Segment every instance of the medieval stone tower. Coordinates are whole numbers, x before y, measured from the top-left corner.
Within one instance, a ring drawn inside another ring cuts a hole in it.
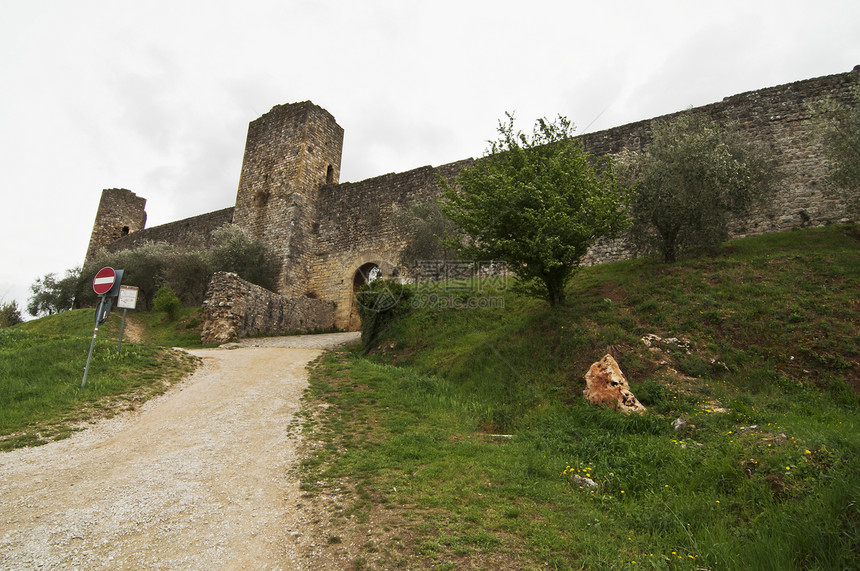
[[[319,189],[326,184],[338,184],[344,131],[326,110],[307,101],[300,103],[279,105],[249,125],[242,168],[233,217],[233,223],[248,230],[251,235],[270,245],[282,261],[278,287],[279,293],[289,296],[305,295],[310,278],[308,274],[312,263],[311,241],[316,228]]]
[[[131,233],[144,229],[147,216],[145,210],[146,199],[138,196],[130,190],[114,188],[103,190],[99,204],[85,260],[90,261],[100,249]]]

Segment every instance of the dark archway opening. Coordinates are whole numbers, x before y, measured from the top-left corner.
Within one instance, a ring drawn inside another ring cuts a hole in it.
[[[362,264],[354,274],[353,283],[353,291],[356,292],[364,285],[373,281],[381,276],[381,270],[378,265],[372,262]]]
[[[326,184],[333,184],[334,182],[334,170],[332,165],[328,165],[326,173]]]

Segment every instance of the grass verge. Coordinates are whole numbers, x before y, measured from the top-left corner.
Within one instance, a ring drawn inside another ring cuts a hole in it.
[[[84,309],[66,312],[0,330],[0,450],[37,445],[67,437],[84,423],[100,417],[112,416],[121,410],[132,410],[148,399],[161,393],[196,367],[197,360],[189,355],[166,346],[191,341],[188,324],[195,320],[195,309],[187,309],[181,319],[173,323],[165,323],[161,314],[133,314],[125,332],[135,331],[150,342],[124,342],[118,354],[117,345],[121,314],[113,313],[105,324],[99,328],[85,388],[80,387],[92,337],[94,311]],[[199,328],[195,340],[199,347]]]

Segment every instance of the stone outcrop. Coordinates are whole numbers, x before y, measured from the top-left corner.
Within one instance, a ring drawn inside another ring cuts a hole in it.
[[[583,393],[584,398],[593,404],[604,404],[617,411],[625,413],[635,412],[640,413],[647,409],[639,402],[630,390],[628,382],[615,359],[609,353],[599,361],[594,363],[585,375],[587,386]]]
[[[288,298],[241,279],[237,274],[228,272],[217,272],[209,284],[203,306],[205,321],[202,334],[202,342],[206,344],[223,343],[242,337],[265,334],[303,333],[334,329],[336,303],[301,296]]]

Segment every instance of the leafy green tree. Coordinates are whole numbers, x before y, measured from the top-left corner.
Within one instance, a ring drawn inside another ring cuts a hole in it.
[[[16,302],[14,300],[10,302],[0,302],[0,328],[10,327],[19,323],[24,322]]]
[[[77,267],[66,271],[63,278],[57,279],[55,274],[51,273],[37,279],[30,287],[32,295],[29,300],[27,307],[28,313],[33,316],[44,315],[50,315],[72,309],[74,306],[81,279],[81,268]]]
[[[139,287],[138,298],[141,310],[151,310],[153,306],[153,300],[157,291],[162,284],[164,271],[171,256],[175,251],[173,247],[163,243],[147,242],[135,248],[118,252],[109,252],[103,249],[95,257],[92,261],[84,267],[79,292],[79,297],[86,305],[93,305],[97,304],[97,298],[91,287],[93,278],[100,268],[108,266],[117,269],[123,269],[124,273],[122,281],[123,285],[130,285]]]
[[[457,177],[455,187],[445,184],[442,211],[456,224],[456,233],[446,244],[455,249],[462,260],[504,260],[517,276],[528,293],[546,299],[553,306],[564,303],[566,285],[578,268],[589,247],[599,238],[614,236],[627,225],[627,217],[622,208],[625,192],[617,182],[609,159],[592,157],[586,154],[581,143],[572,137],[574,127],[567,118],[560,116],[554,121],[538,120],[531,136],[515,130],[513,115],[507,114],[507,122],[499,121],[499,139],[492,143],[484,157]]]
[[[230,224],[226,224],[214,231],[212,235],[215,245],[211,253],[213,267],[213,271],[225,271],[234,272],[245,280],[270,290],[276,290],[279,269],[276,257],[264,243],[251,237],[243,228]]]
[[[174,321],[182,307],[182,303],[170,287],[160,287],[154,298],[153,305],[154,311],[165,312],[169,321]]]
[[[701,113],[687,112],[672,120],[655,123],[652,128],[653,140],[643,153],[625,165],[621,179],[636,183],[630,208],[633,221],[631,236],[639,251],[660,253],[666,262],[674,262],[681,253],[709,249],[727,239],[729,218],[748,212],[752,205],[765,196],[778,179],[775,163],[769,151],[747,142],[735,127],[719,125]]]
[[[173,290],[180,300],[187,305],[201,305],[205,295],[206,288],[214,272],[212,256],[209,252],[202,250],[178,250],[171,253],[167,259],[163,273],[163,284]]]

